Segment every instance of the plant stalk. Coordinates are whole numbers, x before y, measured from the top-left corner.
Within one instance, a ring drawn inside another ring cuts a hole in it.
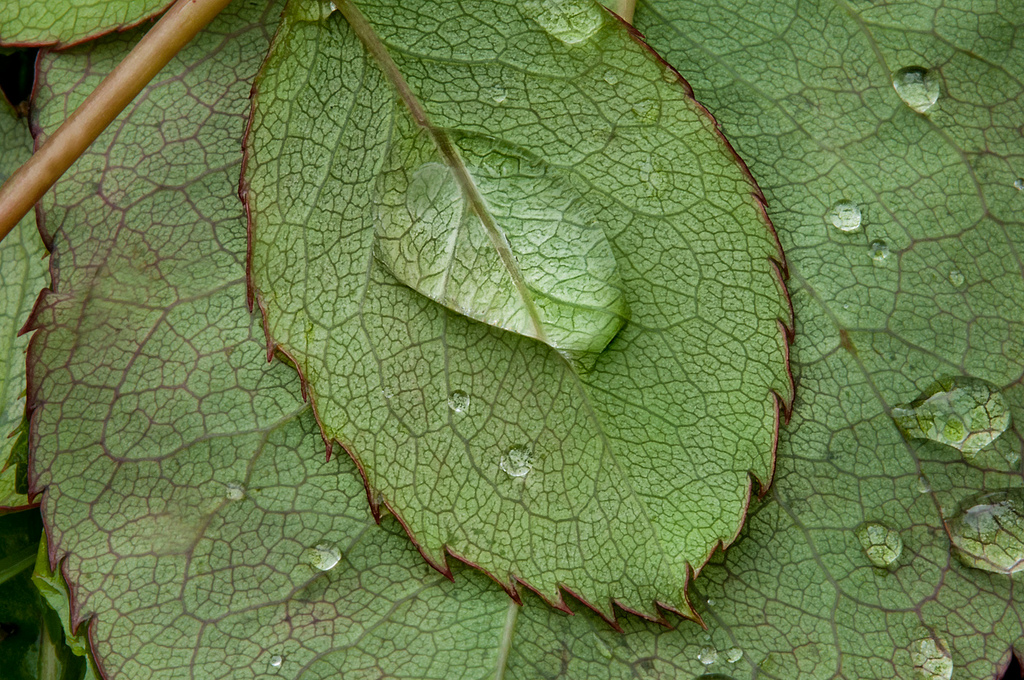
[[[10,176],[0,189],[0,241],[4,238],[64,173],[173,57],[228,4],[231,0],[178,0],[129,53],[28,161]]]

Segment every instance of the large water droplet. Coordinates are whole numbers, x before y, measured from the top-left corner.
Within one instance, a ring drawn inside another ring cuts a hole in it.
[[[898,532],[881,523],[869,522],[860,526],[855,533],[869,561],[875,566],[885,568],[896,562],[902,552],[903,544]]]
[[[336,546],[325,544],[319,544],[309,549],[305,552],[305,561],[313,567],[321,571],[327,571],[335,567],[341,559],[341,552]]]
[[[228,483],[226,486],[226,498],[233,501],[242,500],[245,496],[245,491],[242,485],[235,483]]]
[[[742,658],[744,653],[740,648],[736,647],[732,647],[724,651],[724,655],[725,659],[728,663],[733,664],[739,662]]]
[[[869,252],[872,259],[877,263],[881,263],[887,260],[890,254],[889,246],[883,240],[874,240],[869,245]]]
[[[944,641],[933,638],[924,638],[912,642],[910,648],[910,655],[916,676],[921,680],[950,680],[952,676],[953,664],[948,647]]]
[[[470,403],[470,398],[469,394],[461,390],[453,390],[448,397],[448,405],[451,410],[456,413],[462,413],[468,410]]]
[[[718,652],[713,646],[703,646],[698,653],[698,659],[704,666],[709,666],[715,663],[718,658]]]
[[[829,215],[829,220],[834,226],[842,231],[847,232],[855,231],[861,226],[862,214],[858,205],[852,201],[846,200],[842,200],[834,205]]]
[[[946,523],[954,553],[965,566],[997,573],[1010,574],[1024,569],[1024,489],[1009,489],[979,495],[962,504],[960,511]]]
[[[964,285],[965,281],[965,277],[961,271],[954,269],[949,272],[948,278],[950,282],[953,286],[958,288]]]
[[[500,463],[500,468],[507,474],[513,477],[525,477],[532,469],[533,465],[532,454],[533,456],[532,447],[526,444],[512,446],[501,458]]]
[[[1010,411],[1002,394],[995,386],[983,380],[963,377],[943,377],[930,386],[920,398],[912,403],[894,407],[891,414],[898,428],[908,439],[928,439],[957,448],[968,457],[972,457],[1002,434],[1010,425]]]
[[[930,109],[936,102],[939,96],[939,83],[937,77],[930,71],[921,67],[915,66],[901,69],[893,75],[893,86],[899,96],[907,106],[919,113],[923,113]]]
[[[279,655],[275,655],[271,657],[269,662],[271,666],[276,667],[281,667],[283,661],[283,657]]]
[[[603,23],[604,17],[599,5],[591,0],[530,0],[522,5],[527,13],[550,35],[567,44],[573,45],[585,41],[595,34]]]

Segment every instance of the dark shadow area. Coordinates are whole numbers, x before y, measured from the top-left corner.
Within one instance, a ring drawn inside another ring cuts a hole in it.
[[[9,52],[0,52],[0,90],[11,104],[15,106],[21,116],[26,114],[28,101],[31,95],[34,79],[34,67],[39,48],[13,50]]]
[[[1024,680],[1024,670],[1022,670],[1021,663],[1015,652],[1011,656],[1010,662],[1004,673],[1000,676],[999,680]]]

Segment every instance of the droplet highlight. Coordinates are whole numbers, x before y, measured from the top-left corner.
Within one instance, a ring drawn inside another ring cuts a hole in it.
[[[574,45],[585,41],[592,37],[602,25],[604,17],[599,6],[590,0],[531,0],[523,4],[527,14],[533,18],[545,32],[564,43]]]
[[[896,425],[907,439],[927,439],[959,449],[969,459],[995,440],[1010,426],[1010,413],[1007,403],[998,388],[984,380],[964,377],[943,377],[931,385],[919,399],[893,408],[891,414]]]
[[[1013,182],[1013,186],[1019,191],[1024,191],[1024,178],[1018,178]]]
[[[709,666],[715,663],[718,658],[718,652],[713,646],[703,646],[698,653],[698,660],[705,666]]]
[[[235,501],[242,500],[245,496],[245,490],[242,485],[235,483],[227,483],[226,488],[225,495],[228,500]]]
[[[725,650],[723,653],[725,659],[728,663],[733,664],[738,663],[743,657],[744,653],[739,647],[733,647]]]
[[[918,66],[913,66],[900,69],[893,76],[893,86],[902,101],[913,110],[919,113],[925,113],[937,102],[940,91],[938,79],[933,72]]]
[[[922,494],[930,493],[932,490],[931,485],[927,477],[923,476],[918,476],[916,486],[918,492]]]
[[[512,477],[524,477],[533,469],[533,452],[531,446],[524,444],[511,447],[501,458],[500,463],[501,470]]]
[[[919,680],[950,680],[953,672],[953,664],[947,644],[943,641],[935,638],[924,638],[912,642],[909,650],[912,664],[916,675]]]
[[[283,657],[279,655],[275,655],[271,657],[269,662],[271,666],[276,668],[281,667],[283,661]]]
[[[868,522],[857,528],[856,535],[868,560],[876,567],[887,568],[897,561],[903,549],[903,543],[897,531],[881,523],[875,522]]]
[[[957,269],[954,269],[949,272],[948,278],[950,282],[953,286],[958,288],[964,285],[966,279],[962,272]]]
[[[835,227],[844,232],[851,232],[860,228],[862,219],[862,214],[860,208],[855,202],[847,200],[842,200],[834,205],[829,214],[829,220]]]
[[[456,413],[463,413],[468,410],[470,403],[470,398],[469,394],[461,390],[454,390],[449,394],[448,401],[448,405],[451,410]]]
[[[962,504],[957,514],[946,523],[951,542],[951,548],[957,558],[966,566],[986,571],[1008,575],[1024,569],[1024,489],[1008,489],[982,494],[972,498]]]
[[[888,244],[880,240],[874,240],[869,245],[869,252],[872,260],[878,263],[883,263],[890,257],[890,250]]]
[[[305,561],[312,567],[321,571],[328,571],[336,566],[341,558],[341,551],[335,546],[327,544],[319,544],[305,551]]]

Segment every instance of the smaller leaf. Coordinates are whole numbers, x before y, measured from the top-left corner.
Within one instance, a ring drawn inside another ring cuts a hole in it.
[[[595,355],[605,348],[630,316],[610,244],[594,214],[567,175],[507,143],[473,133],[450,138],[436,129],[433,139],[406,119],[400,119],[399,139],[394,143],[379,180],[381,198],[376,215],[376,256],[397,279],[426,296],[465,316],[547,343],[573,360]]]

